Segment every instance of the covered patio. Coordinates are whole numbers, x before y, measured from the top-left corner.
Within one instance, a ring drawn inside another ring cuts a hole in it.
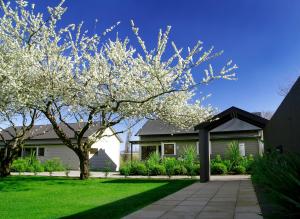
[[[199,131],[199,143],[200,165],[200,182],[206,182],[210,180],[210,145],[211,141],[210,135],[212,130],[220,127],[225,124],[226,124],[224,128],[230,132],[235,130],[237,125],[240,126],[238,130],[243,130],[247,131],[253,129],[253,127],[257,127],[263,129],[267,123],[268,120],[263,118],[260,116],[248,112],[235,107],[232,107],[215,116],[210,120],[206,122],[196,125],[194,129]],[[260,138],[263,139],[263,133],[261,132]]]

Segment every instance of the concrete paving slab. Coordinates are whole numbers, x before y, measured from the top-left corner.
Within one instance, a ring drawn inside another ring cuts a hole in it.
[[[220,177],[207,183],[201,183],[197,182],[148,206],[125,217],[126,219],[142,218],[191,218],[199,218],[203,219],[208,218],[237,219],[241,218],[246,219],[263,219],[260,215],[260,208],[257,201],[256,195],[249,177],[243,176],[239,178],[235,175],[230,181],[230,177],[224,176],[223,182]]]
[[[208,211],[210,212],[204,211],[203,211],[196,217],[199,219],[232,219],[234,216],[235,215],[231,212],[214,212]]]
[[[193,219],[197,216],[198,212],[183,212],[172,210],[168,212],[161,216],[160,218],[165,219]]]
[[[256,213],[236,213],[234,218],[237,219],[262,219],[264,218],[260,215]]]

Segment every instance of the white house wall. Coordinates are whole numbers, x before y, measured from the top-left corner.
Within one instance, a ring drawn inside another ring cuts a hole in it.
[[[98,141],[92,145],[92,148],[97,148],[98,150],[98,154],[105,153],[116,166],[116,170],[118,171],[119,170],[120,162],[120,142],[118,138],[114,135],[112,130],[108,128],[109,129],[106,129],[103,135],[105,136]],[[98,164],[102,166],[103,169],[103,166],[106,161],[102,159],[97,159],[93,160],[93,154],[90,154],[90,161],[92,166],[95,165],[95,166]]]
[[[120,142],[118,138],[113,134],[112,130],[108,128],[104,133],[105,137],[100,140],[92,145],[92,148],[97,148],[98,150],[97,156],[90,154],[89,156],[91,169],[98,170],[103,170],[105,167],[107,159],[112,162],[113,170],[119,170],[120,160]],[[59,158],[64,165],[69,168],[75,170],[79,170],[79,159],[75,152],[66,146],[61,144],[50,144],[53,143],[46,140],[42,141],[35,142],[34,141],[30,142],[30,145],[26,145],[25,148],[30,147],[39,147],[44,148],[44,156],[38,156],[38,159],[42,162],[51,159],[55,158]]]

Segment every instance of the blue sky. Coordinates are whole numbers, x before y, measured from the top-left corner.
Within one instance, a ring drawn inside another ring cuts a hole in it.
[[[222,110],[233,105],[249,111],[260,111],[275,110],[283,98],[278,95],[279,87],[288,84],[300,75],[300,1],[294,0],[283,1],[269,0],[226,0],[186,1],[153,0],[149,1],[127,0],[109,0],[103,1],[87,0],[83,1],[75,0],[67,0],[65,4],[68,8],[64,22],[68,23],[72,22],[77,23],[84,20],[86,29],[94,30],[94,19],[100,20],[95,31],[101,33],[105,28],[119,21],[123,22],[116,30],[120,36],[129,36],[133,43],[135,42],[130,29],[129,20],[133,19],[140,28],[141,35],[150,47],[155,45],[157,38],[157,32],[160,27],[164,28],[168,24],[173,28],[169,39],[175,41],[178,46],[185,47],[193,45],[198,40],[203,41],[207,47],[214,45],[217,50],[225,50],[223,57],[214,60],[213,64],[220,65],[231,58],[238,66],[238,81],[217,81],[201,90],[207,93],[212,93],[212,97],[207,102],[212,104]],[[43,5],[37,4],[42,7],[57,1],[43,1]],[[195,75],[202,73],[195,71]],[[109,36],[114,37],[115,32]]]
[[[128,36],[135,42],[130,27],[130,19],[134,19],[135,23],[140,27],[140,32],[149,47],[154,46],[156,42],[158,29],[167,25],[172,25],[172,31],[170,37],[180,47],[192,46],[198,40],[203,41],[207,47],[214,45],[217,50],[224,50],[225,52],[221,58],[214,60],[213,64],[220,65],[231,58],[239,67],[237,81],[217,81],[199,91],[213,94],[207,102],[222,110],[233,105],[249,111],[275,111],[282,99],[278,92],[280,86],[285,86],[297,78],[300,74],[300,1],[294,0],[242,0],[218,0],[192,1],[150,0],[146,1],[130,0],[108,0],[104,1],[86,0],[82,1],[76,0],[67,0],[68,11],[65,16],[64,23],[78,23],[83,20],[87,29],[94,30],[94,20],[98,18],[99,22],[95,31],[101,33],[104,29],[118,21],[123,22],[116,30],[121,37]],[[41,6],[40,2],[35,1],[39,9],[56,1],[43,1]],[[194,71],[195,75],[202,72]],[[109,36],[114,37],[115,33]]]

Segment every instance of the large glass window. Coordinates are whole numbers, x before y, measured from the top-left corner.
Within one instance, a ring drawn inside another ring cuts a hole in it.
[[[167,155],[175,155],[175,144],[173,143],[165,143],[164,146],[164,154]]]

